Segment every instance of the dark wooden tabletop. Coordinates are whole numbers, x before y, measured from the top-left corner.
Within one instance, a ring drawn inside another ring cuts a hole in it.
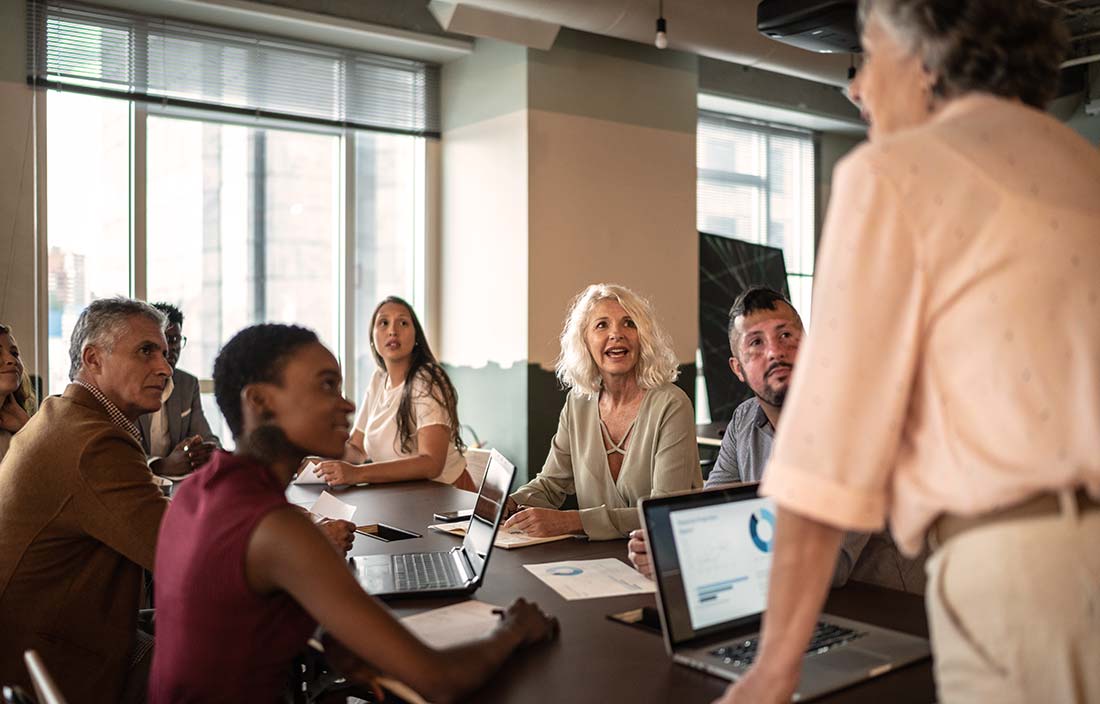
[[[673,663],[665,651],[661,636],[608,620],[606,615],[656,603],[652,595],[566,601],[522,567],[526,564],[573,559],[626,558],[626,540],[596,542],[569,540],[510,550],[497,549],[492,552],[484,585],[474,594],[475,599],[504,606],[520,595],[559,619],[562,631],[559,640],[519,652],[470,701],[485,702],[709,702],[723,693],[727,682]],[[340,499],[357,507],[356,524],[380,522],[422,534],[422,538],[385,543],[357,534],[351,555],[449,549],[458,544],[458,538],[427,530],[435,512],[473,507],[474,495],[434,482],[412,482],[331,490]],[[853,582],[831,592],[826,609],[831,613],[927,637],[927,626],[921,597]],[[815,701],[826,702],[886,702],[926,704],[935,700],[930,661],[926,660]],[[457,602],[453,599],[392,600],[389,604],[400,617]],[[324,486],[291,486],[287,498],[293,503],[310,505]]]

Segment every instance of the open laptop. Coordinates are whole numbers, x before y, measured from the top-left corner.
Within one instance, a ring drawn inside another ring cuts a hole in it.
[[[738,680],[754,661],[768,589],[776,511],[773,500],[758,496],[756,483],[708,491],[647,499],[639,507],[647,534],[657,588],[658,607],[666,649],[676,662],[731,680]],[[805,656],[795,701],[809,699],[879,675],[931,655],[927,639],[823,613]]]
[[[473,511],[468,523],[462,545],[445,552],[427,552],[354,557],[349,560],[366,592],[381,597],[422,596],[443,596],[472,593],[481,585],[515,472],[515,466],[494,449],[490,456]]]

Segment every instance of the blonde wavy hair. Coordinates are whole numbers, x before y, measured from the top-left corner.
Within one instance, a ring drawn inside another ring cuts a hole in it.
[[[588,349],[585,338],[585,331],[595,304],[605,300],[616,300],[634,321],[639,334],[640,352],[636,370],[637,384],[645,390],[676,381],[679,372],[670,337],[659,327],[651,303],[624,286],[600,283],[590,285],[572,300],[560,338],[560,353],[555,365],[556,376],[564,387],[579,396],[596,397],[603,386],[599,370]]]

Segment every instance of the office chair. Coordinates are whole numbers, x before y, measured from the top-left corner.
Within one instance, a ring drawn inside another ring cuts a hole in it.
[[[39,704],[67,704],[67,701],[46,668],[44,663],[35,650],[26,650],[24,656],[25,663],[28,669],[37,697]]]

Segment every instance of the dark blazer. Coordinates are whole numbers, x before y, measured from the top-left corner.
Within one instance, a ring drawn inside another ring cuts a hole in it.
[[[112,422],[103,406],[85,388],[71,383],[60,397],[46,398],[37,414],[16,434],[0,466],[0,683],[30,687],[22,656],[28,647],[37,650],[69,702],[116,702],[121,694],[136,634],[143,567],[152,571],[159,526],[168,502],[154,482],[141,447],[131,435]]]
[[[173,448],[184,439],[198,434],[205,440],[220,441],[212,432],[202,410],[198,378],[178,368],[173,373],[173,392],[164,405],[171,444]],[[145,414],[138,419],[143,438],[142,442],[145,453],[150,454],[149,436],[153,414]]]

